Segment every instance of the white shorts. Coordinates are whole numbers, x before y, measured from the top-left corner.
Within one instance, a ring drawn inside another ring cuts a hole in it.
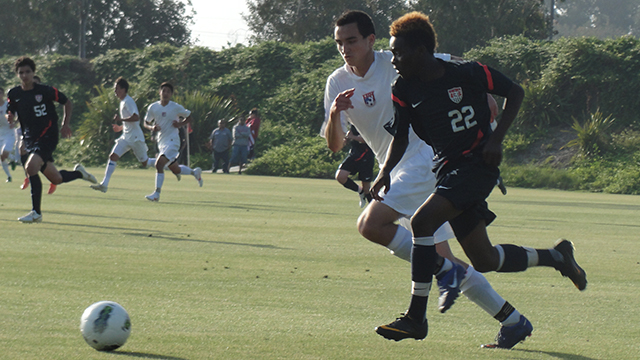
[[[422,147],[423,150],[415,152],[407,157],[404,156],[392,172],[390,191],[386,194],[382,193],[383,203],[402,215],[399,221],[400,225],[411,231],[411,228],[409,219],[427,199],[435,189],[436,181],[435,175],[432,171],[432,153],[429,147]],[[456,237],[448,221],[440,227],[434,235],[436,244]]]
[[[144,141],[137,141],[131,142],[122,138],[118,138],[115,142],[112,152],[119,157],[121,157],[130,150],[132,150],[137,159],[141,162],[146,161],[148,158],[147,154],[148,148]]]
[[[163,155],[171,162],[177,159],[179,155],[180,145],[179,141],[170,140],[165,143],[158,144],[159,151],[159,155]]]
[[[3,134],[0,134],[0,152],[4,154],[5,151],[10,153],[13,151],[15,143],[15,133],[12,128],[11,131],[8,131]]]

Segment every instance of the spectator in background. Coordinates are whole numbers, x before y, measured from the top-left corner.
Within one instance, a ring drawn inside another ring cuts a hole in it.
[[[247,162],[247,158],[248,154],[251,135],[251,130],[246,124],[246,120],[244,115],[237,116],[238,122],[233,128],[233,133],[232,154],[230,163],[233,167],[233,165],[238,164],[239,168],[238,174],[242,174],[242,166]]]
[[[249,113],[249,115],[246,121],[246,125],[250,128],[251,132],[251,136],[249,140],[249,150],[248,159],[252,160],[255,156],[254,150],[255,144],[258,138],[258,134],[261,122],[257,108],[253,108]]]
[[[227,121],[223,119],[218,121],[218,128],[213,130],[209,140],[208,145],[213,151],[213,159],[212,172],[216,173],[219,168],[220,161],[222,161],[222,169],[224,173],[229,173],[229,152],[233,140],[231,131],[226,127]]]

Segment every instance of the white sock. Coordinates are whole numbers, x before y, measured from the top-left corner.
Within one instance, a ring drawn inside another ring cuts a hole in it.
[[[5,161],[2,161],[2,167],[5,172],[7,176],[7,178],[11,178],[11,173],[10,175],[8,163],[5,159]]]
[[[446,258],[444,258],[444,261],[442,266],[440,270],[435,274],[436,276],[437,277],[447,272],[453,268],[453,262]]]
[[[108,186],[111,177],[115,170],[117,165],[116,161],[109,160],[106,168],[105,175],[101,185]]]
[[[179,165],[181,171],[180,174],[183,175],[193,175],[193,173],[192,169],[184,165]]]
[[[494,318],[501,310],[506,302],[492,287],[483,275],[475,270],[472,266],[469,266],[461,283],[460,289],[464,295]],[[520,313],[515,309],[501,324],[505,326],[515,325],[519,321]]]
[[[387,246],[391,253],[396,256],[406,261],[410,262],[413,244],[412,233],[408,230],[402,226],[398,226],[396,233],[393,239]]]
[[[156,177],[155,181],[156,191],[159,194],[163,185],[164,179],[164,173],[156,173]]]
[[[156,159],[157,158],[148,158],[148,160],[146,162],[145,167],[149,167],[150,166],[155,165]]]

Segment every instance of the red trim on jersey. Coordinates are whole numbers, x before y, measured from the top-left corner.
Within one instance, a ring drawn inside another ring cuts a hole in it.
[[[487,77],[488,86],[488,90],[493,90],[494,88],[494,86],[492,76],[487,66],[480,63],[477,63],[482,66],[484,70]]]
[[[393,94],[391,96],[393,101],[397,103],[402,107],[408,107],[407,103],[404,102],[398,98]]]
[[[369,149],[366,149],[361,155],[361,156],[354,160],[356,161],[360,161],[369,151]]]
[[[57,88],[53,87],[53,88],[55,92],[55,94],[54,101],[59,102],[59,92]]]
[[[51,127],[53,124],[54,123],[50,120],[49,119],[49,123],[41,133],[38,138],[38,139],[43,137],[46,133]]]
[[[483,137],[484,135],[482,131],[478,131],[478,135],[476,139],[470,148],[462,153],[462,155],[465,155],[469,153],[475,148],[477,147],[480,141]]]

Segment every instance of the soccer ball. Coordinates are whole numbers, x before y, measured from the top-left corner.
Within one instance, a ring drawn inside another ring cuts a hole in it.
[[[101,301],[93,304],[86,309],[81,318],[80,330],[86,342],[91,346],[97,350],[104,351],[111,351],[116,349],[125,344],[130,334],[131,328],[131,322],[128,314],[124,308],[116,302],[108,301]]]

